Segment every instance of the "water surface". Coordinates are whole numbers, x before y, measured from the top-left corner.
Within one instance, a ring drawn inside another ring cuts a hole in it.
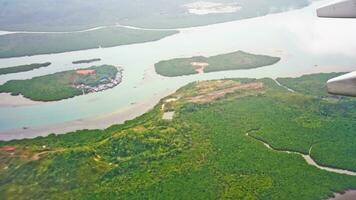
[[[316,72],[347,71],[356,70],[356,19],[337,19],[317,18],[315,12],[316,7],[331,1],[327,0],[315,2],[310,6],[302,9],[250,19],[192,28],[182,29],[180,33],[158,41],[110,48],[103,48],[63,53],[4,59],[0,59],[0,67],[6,67],[32,63],[53,62],[51,66],[21,73],[4,75],[0,76],[0,84],[13,79],[26,79],[41,75],[88,66],[87,64],[73,65],[71,61],[101,57],[101,61],[94,64],[119,65],[123,67],[123,82],[118,86],[110,90],[77,97],[56,102],[45,103],[23,106],[0,106],[0,139],[9,139],[14,132],[19,133],[22,137],[26,137],[26,130],[22,127],[57,127],[56,132],[62,132],[57,126],[65,126],[67,132],[73,122],[82,122],[81,126],[73,126],[73,131],[77,128],[94,127],[100,128],[132,118],[138,115],[128,114],[127,110],[132,109],[132,113],[137,114],[143,113],[153,106],[159,99],[188,83],[197,80],[202,80],[241,77],[259,78],[266,77],[272,78],[289,76],[293,77]],[[248,52],[282,57],[281,61],[274,65],[255,69],[218,72],[170,78],[157,75],[154,70],[154,63],[163,60],[179,57],[189,57],[198,55],[209,56],[231,52],[241,50]],[[93,123],[93,119],[103,119],[97,123]],[[50,128],[41,130],[49,132]]]

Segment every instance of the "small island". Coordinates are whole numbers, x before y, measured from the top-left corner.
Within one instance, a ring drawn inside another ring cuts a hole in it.
[[[11,93],[11,95],[17,95],[21,94],[25,97],[35,101],[55,101],[89,93],[102,91],[114,87],[120,83],[122,79],[122,68],[109,65],[103,65],[101,66],[94,66],[87,68],[72,70],[36,77],[26,80],[11,80],[0,86],[0,93]]]
[[[88,64],[89,63],[101,61],[101,59],[99,58],[95,58],[93,59],[83,60],[73,61],[72,64]]]
[[[21,65],[12,67],[0,68],[0,75],[14,73],[30,71],[36,69],[48,66],[52,64],[50,62],[46,62],[44,63],[36,63],[25,65]]]
[[[264,55],[260,55],[252,54],[241,51],[238,51],[230,53],[224,54],[208,57],[200,56],[196,56],[189,58],[177,58],[169,60],[159,62],[155,64],[155,69],[158,74],[165,76],[171,77],[203,73],[220,71],[231,70],[249,69],[261,67],[271,65],[276,63],[280,61],[280,57],[275,57]]]

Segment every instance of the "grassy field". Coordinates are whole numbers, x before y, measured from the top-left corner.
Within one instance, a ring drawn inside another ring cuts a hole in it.
[[[24,56],[29,56],[41,54],[57,53],[105,47],[110,47],[129,44],[146,42],[158,40],[171,35],[178,33],[178,31],[157,31],[139,30],[116,27],[113,27],[84,32],[56,34],[50,33],[19,33],[0,36],[0,58],[4,58]]]
[[[205,72],[211,72],[229,70],[247,69],[256,68],[260,67],[274,64],[278,62],[281,58],[262,55],[257,55],[248,53],[241,51],[237,51],[231,53],[223,54],[209,57],[197,56],[189,58],[178,58],[159,62],[155,64],[155,69],[158,74],[171,77],[185,75],[197,74],[199,66],[194,66],[193,62],[196,63],[209,64],[201,70]]]
[[[14,73],[29,71],[43,67],[46,67],[52,64],[49,62],[45,62],[47,63],[35,63],[27,65],[23,65],[17,66],[12,67],[0,68],[0,75]]]
[[[277,85],[272,79],[246,79],[207,81],[192,83],[180,89],[174,94],[161,100],[155,108],[143,115],[122,125],[116,125],[104,130],[84,130],[57,136],[53,134],[47,137],[7,142],[0,142],[0,196],[6,199],[252,199],[279,200],[292,199],[300,200],[325,199],[334,192],[356,187],[356,177],[323,171],[307,164],[300,155],[283,153],[270,150],[261,143],[247,136],[246,132],[268,142],[276,148],[306,152],[313,146],[312,155],[320,164],[355,169],[356,160],[353,154],[355,147],[355,111],[356,101],[350,97],[331,102],[317,94],[302,92],[323,90],[325,77],[330,75],[318,74],[295,79],[286,79],[284,83],[291,83],[299,80],[303,82],[314,81],[315,85],[299,84],[300,92],[292,93]],[[176,111],[172,120],[162,120],[162,114],[168,110],[162,110],[162,104],[171,111]]]
[[[43,76],[35,77],[31,79],[23,80],[11,80],[0,86],[0,93],[11,93],[11,95],[17,95],[21,94],[25,97],[35,101],[55,101],[63,99],[69,98],[83,94],[83,91],[72,86],[82,84],[92,86],[96,86],[100,84],[102,79],[114,79],[118,71],[116,67],[107,65],[102,66],[96,66],[85,69],[93,69],[96,73],[92,75],[80,75],[76,73],[76,70],[65,71]]]

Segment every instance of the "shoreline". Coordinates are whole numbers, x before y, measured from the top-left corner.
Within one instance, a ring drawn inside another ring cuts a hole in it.
[[[236,19],[232,19],[224,21],[206,24],[197,25],[189,26],[179,26],[171,28],[172,27],[161,28],[163,27],[154,27],[140,26],[132,24],[128,24],[118,22],[106,25],[100,25],[94,26],[90,28],[86,28],[74,30],[64,31],[55,31],[31,30],[21,29],[23,30],[15,29],[6,29],[0,30],[0,35],[6,35],[23,33],[28,34],[58,34],[79,33],[83,33],[102,29],[115,27],[124,28],[135,30],[159,31],[181,31],[188,30],[194,28],[199,28],[214,25],[216,25],[238,21],[247,20],[251,19],[251,17],[247,17],[249,18]],[[264,15],[252,17],[253,18],[257,18],[264,17],[269,15],[273,15],[288,12],[303,9],[312,5],[316,3],[318,3],[314,1],[312,1],[307,5],[299,8],[295,8],[291,10],[277,12],[275,13],[268,13]]]
[[[346,190],[342,192],[334,193],[334,196],[332,197],[330,197],[326,200],[351,200],[356,198],[356,190],[354,189],[350,189]]]
[[[77,119],[59,123],[35,126],[28,126],[10,129],[0,130],[0,141],[6,141],[20,139],[34,138],[38,136],[46,136],[52,133],[60,134],[64,134],[75,131],[85,129],[104,129],[113,125],[121,124],[128,120],[134,119],[145,113],[151,109],[162,99],[175,92],[178,88],[174,89],[166,89],[159,93],[153,94],[151,99],[140,102],[132,102],[127,106],[119,110],[116,110],[112,112],[90,117]],[[7,95],[8,97],[6,102],[14,107],[27,106],[40,105],[46,103],[52,103],[50,102],[37,102],[25,98],[21,95],[17,96],[12,96],[8,93],[0,93],[0,99],[3,100],[1,95]],[[154,69],[146,69],[144,77],[142,77],[141,84],[145,84],[145,82],[151,80]],[[0,100],[0,108],[5,107],[3,102]],[[276,78],[268,77],[275,81]],[[17,102],[14,101],[14,98],[18,98]],[[23,102],[20,105],[18,101]],[[287,88],[285,88],[289,91],[293,92]],[[285,76],[288,77],[295,77],[293,76]],[[15,102],[14,105],[10,102]],[[283,88],[283,85],[279,86]]]
[[[115,66],[116,69],[118,70],[116,75],[114,79],[109,78],[110,82],[108,83],[101,83],[95,86],[91,86],[82,84],[78,85],[73,85],[72,87],[82,90],[83,94],[82,95],[99,92],[111,89],[117,86],[122,83],[124,69],[123,68],[119,66]],[[78,70],[76,70],[77,72],[78,74]],[[78,96],[80,96],[79,94]]]
[[[297,75],[296,75],[293,73],[285,73],[286,75],[284,76],[289,77],[299,76],[299,72],[301,76],[302,74],[306,73],[308,73],[311,71],[298,71]],[[85,120],[88,118],[96,118],[97,115],[87,115],[90,117],[86,117],[78,116],[78,119],[81,118]],[[142,78],[147,78],[148,79],[144,79],[140,82],[145,84],[146,81],[148,81],[153,77],[148,76],[146,77],[146,76]],[[57,126],[63,124],[68,124],[71,120],[65,123],[63,123],[63,121],[58,120],[58,125],[57,122],[53,122],[57,124]],[[111,113],[104,113],[101,115],[106,115],[106,116],[111,114],[116,110],[118,109],[114,107],[110,112]],[[4,128],[4,131],[15,130],[16,128],[16,126],[12,126],[13,127],[9,127],[5,130]],[[46,125],[41,124],[37,126],[40,127],[47,127],[51,125],[44,124]],[[22,132],[21,128],[22,127],[18,126],[17,127],[18,132]],[[266,74],[266,77],[273,77],[276,75]],[[319,71],[319,68],[313,68],[314,70],[312,71]],[[128,106],[123,107],[123,109],[130,107],[130,105],[126,105]],[[210,54],[205,52],[205,54],[209,55]],[[320,66],[323,64],[317,63]],[[9,121],[4,119],[4,122]],[[52,130],[54,129],[49,129],[48,132]],[[176,79],[179,81],[182,79]],[[235,76],[238,77],[243,77],[241,76]],[[3,131],[0,131],[0,135],[2,132]],[[210,80],[210,76],[206,78],[209,78]],[[160,77],[158,78],[162,78],[164,77]],[[77,121],[81,121],[83,120],[79,120]],[[153,95],[149,95],[152,96],[153,98]],[[55,126],[54,124],[52,127]],[[212,76],[211,76],[211,77],[215,78]],[[119,61],[114,61],[117,62]],[[249,76],[251,75],[246,75]],[[183,53],[182,55],[184,55]],[[152,70],[151,68],[150,70]],[[333,69],[332,71],[334,71]],[[339,71],[338,69],[337,71]],[[205,77],[204,79],[206,79]],[[132,103],[131,101],[130,103]],[[75,124],[74,122],[73,124]],[[12,128],[14,127],[14,129]],[[32,128],[31,126],[30,128]]]
[[[133,102],[128,106],[122,109],[117,110],[112,113],[81,119],[55,124],[41,126],[27,127],[18,128],[0,131],[0,141],[5,141],[25,139],[29,139],[34,138],[40,136],[47,136],[52,133],[59,134],[64,134],[75,131],[79,130],[88,129],[104,129],[114,125],[122,124],[126,121],[134,119],[142,115],[151,109],[158,104],[161,99],[175,92],[167,89],[160,93],[156,93],[153,97],[148,100],[144,101],[140,103]]]
[[[62,99],[54,101],[35,101],[25,97],[21,94],[17,95],[11,95],[11,93],[0,93],[0,108],[17,107],[30,106],[39,105],[47,103],[50,103],[59,102],[70,98],[67,98]],[[116,65],[118,66],[115,65],[118,71],[116,76],[114,80],[117,81],[117,84],[113,84],[113,85],[104,89],[98,90],[93,92],[93,91],[81,94],[82,95],[76,95],[80,96],[103,91],[114,88],[122,83],[124,76],[123,78],[124,69],[123,67]],[[76,96],[70,97],[73,98],[77,97]],[[97,88],[102,85],[99,85]],[[81,89],[83,88],[78,88]],[[0,133],[1,135],[1,130]]]

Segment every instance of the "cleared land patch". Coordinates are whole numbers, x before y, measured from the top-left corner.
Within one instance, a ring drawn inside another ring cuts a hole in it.
[[[198,103],[206,103],[211,102],[219,98],[221,98],[228,94],[233,93],[237,91],[261,91],[263,88],[263,83],[261,82],[255,82],[242,84],[238,82],[234,82],[236,83],[220,88],[216,88],[212,91],[207,90],[209,89],[203,90],[198,95],[191,97],[189,97],[188,100],[189,102]]]
[[[196,67],[195,71],[200,74],[203,73],[204,73],[204,69],[208,66],[209,66],[209,63],[201,62],[193,62],[190,64],[194,67]]]
[[[197,15],[217,14],[226,13],[231,13],[238,12],[242,8],[239,4],[235,3],[219,3],[204,1],[199,1],[195,2],[183,5],[185,6],[189,13]]]

